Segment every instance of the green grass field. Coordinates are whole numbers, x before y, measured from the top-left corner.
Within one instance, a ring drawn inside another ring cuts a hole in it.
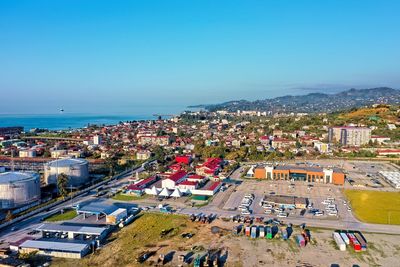
[[[381,192],[377,191],[355,190],[345,190],[345,194],[347,198],[350,202],[354,213],[357,218],[361,221],[369,223],[388,224],[393,224],[400,225],[400,192]]]
[[[120,193],[119,193],[112,197],[112,199],[120,201],[132,201],[145,199],[149,196],[148,195],[138,196],[132,195],[128,195]]]
[[[67,210],[69,211],[64,211],[64,213],[57,213],[47,218],[46,221],[51,222],[55,222],[69,220],[74,218],[78,215],[77,214],[75,210]]]

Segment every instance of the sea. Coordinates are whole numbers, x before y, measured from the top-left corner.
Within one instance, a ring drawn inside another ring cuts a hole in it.
[[[80,128],[95,124],[96,125],[115,125],[122,121],[145,120],[156,118],[152,114],[146,115],[132,115],[126,114],[110,115],[84,114],[60,113],[58,114],[22,115],[0,114],[0,127],[17,126],[23,126],[25,131],[36,128],[52,130],[64,130]]]

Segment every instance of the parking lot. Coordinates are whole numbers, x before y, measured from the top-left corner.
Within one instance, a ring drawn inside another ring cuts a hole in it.
[[[387,183],[379,173],[381,171],[400,171],[395,167],[389,163],[377,162],[348,161],[343,164],[343,169],[346,173],[347,181],[350,181],[345,185],[348,187],[365,188],[365,189],[390,191],[395,190],[391,185]]]
[[[234,190],[222,208],[226,210],[237,210],[239,215],[241,211],[237,209],[241,204],[246,194],[254,194],[254,200],[249,207],[249,209],[253,215],[261,215],[265,217],[276,217],[276,214],[265,214],[265,209],[260,205],[260,201],[267,195],[282,195],[289,196],[304,197],[308,199],[309,203],[312,203],[314,209],[324,211],[324,215],[316,218],[323,219],[327,219],[336,220],[340,218],[345,219],[350,212],[347,209],[347,205],[343,205],[345,199],[341,192],[339,187],[332,185],[322,184],[324,185],[315,184],[309,188],[308,183],[300,182],[276,181],[271,181],[263,180],[259,181],[253,180],[245,181]],[[338,216],[328,216],[325,211],[327,206],[321,203],[329,197],[335,198],[334,204],[337,204]],[[301,212],[301,209],[295,209],[284,211],[289,213],[289,217],[316,217],[307,211]]]

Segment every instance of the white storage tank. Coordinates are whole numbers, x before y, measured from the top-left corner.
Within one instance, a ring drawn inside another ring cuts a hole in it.
[[[89,182],[89,176],[88,161],[83,159],[71,158],[63,158],[65,159],[60,159],[49,162],[45,164],[44,169],[44,180],[46,184],[53,184],[57,185],[57,179],[58,175],[62,173],[67,175],[69,178],[69,182],[68,187],[72,187],[76,188],[88,182]]]
[[[40,174],[33,172],[5,172],[0,174],[0,209],[13,209],[40,200]]]

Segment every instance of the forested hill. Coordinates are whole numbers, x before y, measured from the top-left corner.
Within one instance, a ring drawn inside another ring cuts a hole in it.
[[[379,88],[363,89],[352,89],[333,94],[317,93],[312,93],[305,95],[298,95],[294,96],[290,95],[268,99],[252,101],[243,100],[231,101],[219,104],[204,105],[194,106],[197,107],[202,107],[210,111],[223,110],[234,112],[238,110],[246,110],[269,111],[273,113],[280,112],[304,112],[308,113],[325,112],[332,112],[371,105],[376,103],[395,104],[400,104],[400,90],[384,87]]]

